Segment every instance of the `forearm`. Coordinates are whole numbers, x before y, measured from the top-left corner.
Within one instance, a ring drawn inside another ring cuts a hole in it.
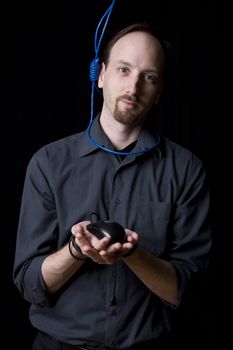
[[[50,255],[45,258],[42,264],[41,270],[43,278],[49,294],[55,293],[57,291],[72,277],[79,268],[83,265],[84,261],[78,260],[73,257],[70,253],[68,244],[63,247],[63,248],[56,252]],[[78,253],[74,253],[74,255]]]
[[[178,288],[177,277],[175,269],[169,262],[159,258],[146,251],[142,247],[138,247],[138,249],[130,256],[126,258],[123,258],[124,261],[128,266],[138,277],[153,293],[157,295],[162,299],[176,306],[178,302]]]

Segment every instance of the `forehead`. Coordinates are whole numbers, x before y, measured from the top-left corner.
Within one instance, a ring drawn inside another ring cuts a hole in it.
[[[135,32],[129,33],[124,36],[117,41],[112,48],[110,55],[110,60],[137,60],[138,62],[147,61],[151,64],[163,64],[164,58],[164,53],[161,45],[158,39],[155,38],[152,34],[144,32]]]

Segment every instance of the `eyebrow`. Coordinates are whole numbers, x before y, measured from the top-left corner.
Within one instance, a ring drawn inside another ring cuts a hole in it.
[[[132,67],[132,66],[133,65],[128,62],[123,60],[119,60],[116,62],[122,64]]]
[[[160,73],[158,69],[147,69],[143,72],[151,73],[155,73],[153,74],[159,75]],[[130,67],[132,67],[134,66],[130,63],[121,59],[117,61],[118,64],[122,64]]]

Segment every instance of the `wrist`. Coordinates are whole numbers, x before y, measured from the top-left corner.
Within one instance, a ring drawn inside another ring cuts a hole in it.
[[[75,241],[75,236],[73,235],[72,234],[69,240],[69,243],[68,243],[70,255],[74,258],[81,261],[84,261],[88,259],[88,257],[83,254],[80,248],[76,242]]]

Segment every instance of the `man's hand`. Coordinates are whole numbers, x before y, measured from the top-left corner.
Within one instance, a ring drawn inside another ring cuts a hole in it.
[[[100,239],[97,238],[86,229],[86,226],[91,222],[87,221],[83,221],[73,226],[71,230],[72,234],[75,236],[75,240],[84,255],[90,258],[95,262],[99,264],[112,264],[119,260],[133,248],[134,244],[137,244],[139,237],[137,233],[132,231],[128,229],[125,229],[126,241],[122,243],[116,242],[118,243],[111,244],[111,239],[107,237]]]

